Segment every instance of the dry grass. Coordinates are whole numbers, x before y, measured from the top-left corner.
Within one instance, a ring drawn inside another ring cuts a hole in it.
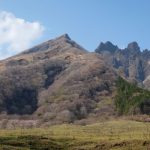
[[[25,144],[24,148],[30,149],[29,144],[28,146],[29,140],[31,143],[32,139],[36,144],[33,145],[35,146],[40,140],[41,144],[41,148],[43,145],[42,141],[43,142],[48,142],[47,147],[47,149],[48,147],[53,144],[51,142],[56,145],[52,149],[57,149],[57,146],[61,149],[70,150],[76,150],[80,149],[84,150],[88,150],[111,149],[121,149],[125,150],[129,149],[142,150],[147,150],[150,146],[150,125],[149,123],[145,123],[133,121],[121,120],[117,120],[119,121],[111,121],[99,123],[91,125],[84,126],[74,125],[65,125],[67,124],[62,125],[52,126],[48,128],[41,128],[27,129],[5,130],[1,130],[0,133],[0,138],[1,140],[7,138],[14,140],[16,143],[15,139],[20,139],[16,141],[19,142],[22,138],[22,142]],[[14,145],[11,143],[12,144],[7,144],[10,146]],[[47,139],[45,140],[43,141],[43,139]]]

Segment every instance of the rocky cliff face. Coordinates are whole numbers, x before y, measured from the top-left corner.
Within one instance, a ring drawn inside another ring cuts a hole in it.
[[[107,63],[111,65],[117,70],[119,74],[123,76],[130,81],[136,82],[140,84],[139,85],[143,86],[147,88],[150,88],[149,80],[150,76],[150,51],[147,50],[141,51],[139,46],[138,46],[137,42],[133,42],[129,44],[128,44],[127,48],[123,49],[120,49],[116,46],[109,42],[105,42],[107,43],[101,43],[95,51],[98,53],[102,54],[105,59],[106,61],[107,59]]]

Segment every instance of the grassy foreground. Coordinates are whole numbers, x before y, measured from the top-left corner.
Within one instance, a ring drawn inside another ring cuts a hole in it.
[[[5,130],[0,130],[0,150],[150,150],[150,123],[145,123],[132,121],[122,120],[116,121],[111,121],[90,125],[85,126],[71,125],[62,125],[52,126],[48,128],[43,129],[41,128],[27,129]]]

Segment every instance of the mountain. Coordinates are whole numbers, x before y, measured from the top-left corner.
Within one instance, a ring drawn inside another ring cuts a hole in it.
[[[118,115],[130,114],[134,114],[138,113],[143,114],[149,114],[150,106],[149,102],[150,92],[140,88],[127,82],[130,78],[145,83],[145,87],[148,86],[148,72],[145,67],[146,62],[149,58],[147,54],[150,51],[145,51],[141,52],[136,42],[129,44],[127,48],[123,50],[121,50],[110,42],[103,43],[96,49],[96,53],[92,52],[89,52],[70,38],[67,34],[65,34],[55,39],[50,40],[25,51],[17,55],[4,60],[0,61],[0,122],[0,128],[25,127],[37,127],[46,126],[54,124],[70,123],[81,124],[93,123],[101,120],[105,120]],[[120,74],[122,68],[123,74]]]
[[[75,42],[66,34],[54,39],[43,43],[25,51],[17,55],[0,62],[0,110],[1,114],[0,116],[1,120],[8,118],[9,120],[7,124],[12,124],[9,122],[21,119],[28,121],[32,124],[40,125],[64,123],[79,122],[85,119],[91,119],[96,120],[104,116],[109,116],[115,114],[113,103],[114,98],[114,94],[116,90],[115,85],[118,76],[112,68],[106,65],[101,55],[96,53],[90,53]],[[26,124],[24,121],[22,124]]]
[[[137,82],[141,87],[145,87],[146,89],[150,89],[150,52],[149,50],[145,50],[141,51],[139,46],[137,42],[133,42],[128,44],[127,48],[123,49],[119,49],[118,47],[114,45],[110,42],[105,42],[107,43],[101,43],[95,51],[97,53],[102,54],[105,60],[107,60],[108,65],[109,64],[118,71],[119,74],[123,76],[128,80],[133,82]]]
[[[106,51],[105,52],[108,51],[106,52],[113,53],[117,50],[120,49],[115,45],[114,45],[109,41],[108,41],[105,43],[101,42],[100,44],[95,51],[96,52],[98,53]]]

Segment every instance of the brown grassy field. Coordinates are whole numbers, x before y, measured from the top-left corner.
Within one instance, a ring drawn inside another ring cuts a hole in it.
[[[150,150],[150,124],[148,123],[124,120],[117,120],[115,121],[111,121],[105,122],[89,125],[84,126],[76,125],[57,125],[46,128],[21,129],[11,130],[0,130],[0,149],[3,150],[41,150]]]

